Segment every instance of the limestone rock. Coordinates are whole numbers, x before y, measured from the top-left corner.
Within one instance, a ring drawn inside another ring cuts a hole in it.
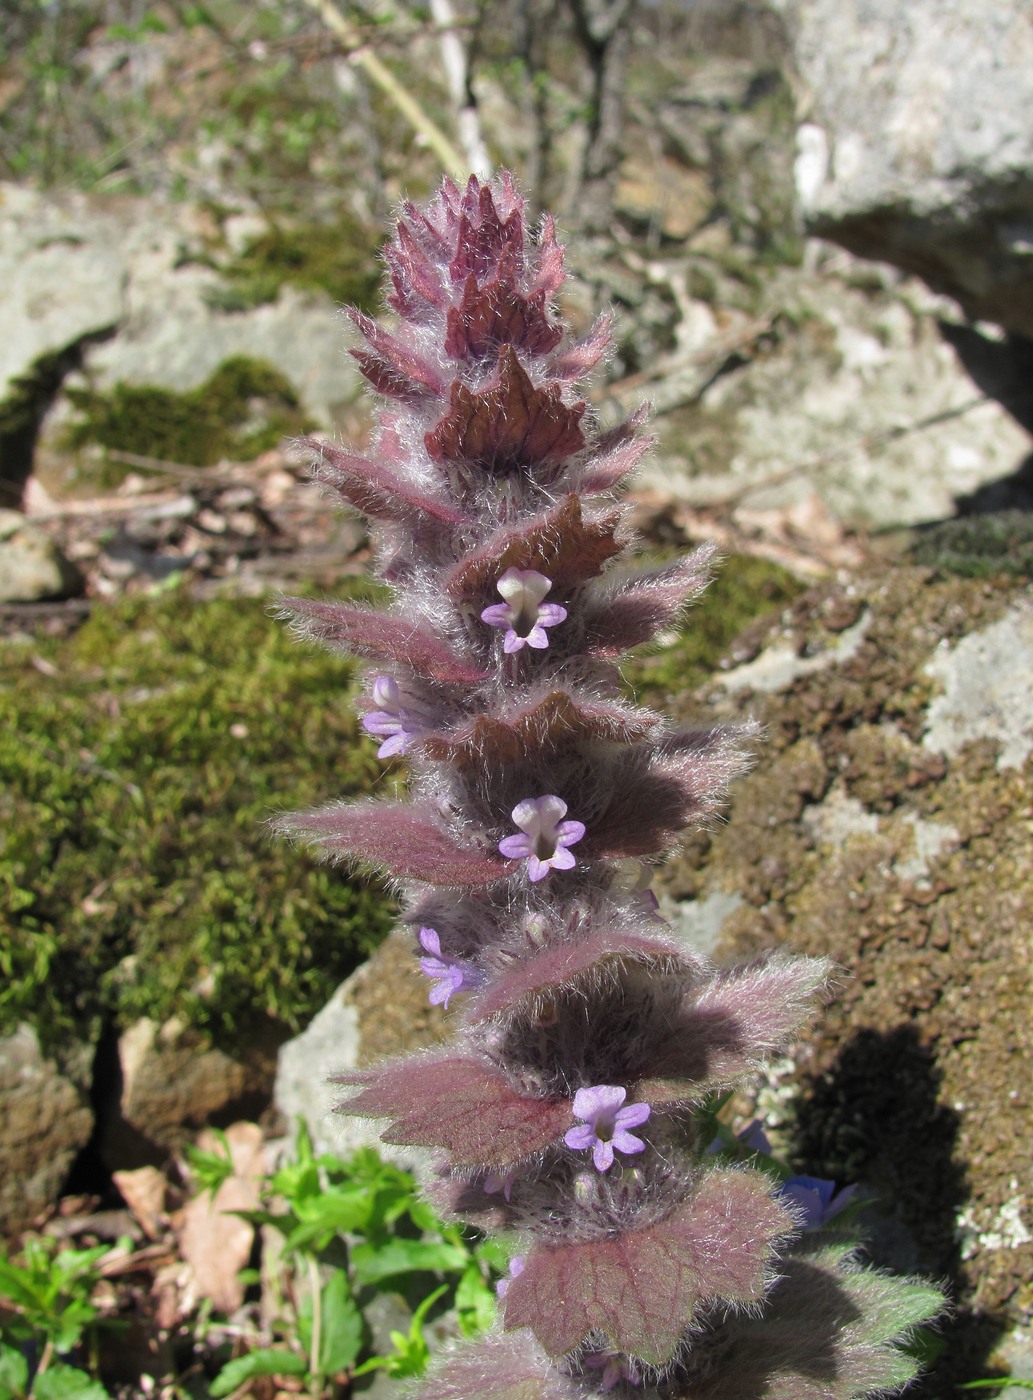
[[[55,1200],[76,1157],[92,1135],[93,1119],[89,1098],[89,1079],[93,1055],[92,1048],[84,1044],[68,1048],[61,1064],[43,1054],[36,1031],[25,1023],[0,1041],[0,1235],[12,1235],[29,1226],[35,1217]]]
[[[699,507],[719,505],[746,513],[793,507],[816,494],[834,519],[859,530],[906,526],[953,517],[960,501],[1016,476],[1033,447],[1028,429],[974,381],[950,336],[962,320],[957,305],[885,267],[880,269],[815,240],[802,267],[773,269],[767,277],[763,301],[774,313],[752,349],[727,361],[718,374],[716,362],[683,405],[665,413],[659,425],[660,446],[638,473],[643,486]],[[729,335],[728,321],[748,331],[748,316],[723,312],[725,328],[693,353],[700,358]],[[663,405],[663,384],[649,394]]]
[[[200,1034],[173,1019],[163,1025],[142,1018],[122,1034],[118,1043],[119,1092],[116,1101],[107,1103],[101,1111],[100,1151],[112,1168],[129,1169],[152,1162],[158,1155],[180,1146],[192,1131],[210,1122],[235,1117],[257,1116],[267,1104],[275,1070],[276,1044],[251,1043],[237,1057],[208,1045]]]
[[[1033,337],[1033,23],[1024,0],[914,0],[906,5],[889,0],[778,0],[792,35],[794,63],[803,85],[797,187],[808,227],[864,256],[894,263],[958,299],[972,318],[995,321],[1012,331]]]
[[[187,205],[167,205],[153,199],[105,198],[74,192],[46,194],[9,184],[0,184],[0,274],[5,288],[4,335],[0,350],[0,405],[10,398],[20,381],[31,380],[40,361],[84,341],[82,366],[96,390],[107,391],[117,382],[152,385],[180,392],[199,386],[229,357],[243,355],[268,361],[292,383],[305,409],[326,429],[358,392],[359,379],[342,353],[343,325],[330,297],[285,287],[275,302],[244,311],[226,312],[211,303],[221,285],[219,273],[202,256],[210,229],[203,213]]]
[[[692,838],[660,875],[661,894],[722,915],[717,953],[738,958],[782,945],[802,954],[829,955],[841,970],[836,1000],[760,1096],[760,1112],[781,1118],[782,1144],[804,1172],[870,1187],[916,1252],[906,1267],[955,1281],[960,1329],[972,1326],[970,1308],[1027,1328],[1033,1311],[1033,1192],[1030,1187],[1033,955],[1033,881],[1028,842],[1033,801],[1033,691],[1030,687],[1033,591],[1028,578],[961,579],[928,568],[894,567],[878,578],[820,585],[758,634],[759,654],[682,703],[697,723],[754,715],[766,731],[754,770],[734,787],[727,823]],[[946,1352],[962,1355],[966,1338],[950,1332]]]
[[[413,1150],[380,1145],[376,1123],[334,1113],[343,1093],[330,1081],[333,1075],[391,1054],[434,1044],[449,1035],[450,1015],[428,1004],[426,980],[420,975],[410,938],[395,931],[368,961],[347,979],[305,1031],[280,1048],[273,1101],[290,1135],[299,1118],[305,1122],[317,1152],[345,1155],[360,1146],[375,1144],[383,1155],[406,1166],[419,1155]]]
[[[45,530],[28,520],[20,512],[0,509],[0,603],[33,602],[45,599],[59,599],[75,595],[82,591],[83,583],[82,576],[73,564],[65,558]]]
[[[40,218],[44,205],[40,196],[16,186],[0,185],[0,282],[4,287],[4,335],[0,339],[0,402],[9,397],[12,383],[28,375],[39,360],[57,355],[86,338],[109,332],[125,315],[124,287],[125,265],[117,242],[84,237],[80,227],[86,203],[83,196],[70,196],[48,210],[47,217]]]

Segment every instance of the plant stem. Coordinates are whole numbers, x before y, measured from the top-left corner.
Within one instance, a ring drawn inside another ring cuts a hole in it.
[[[441,129],[423,110],[375,53],[364,44],[358,32],[331,0],[307,0],[308,4],[319,14],[326,26],[336,34],[349,49],[348,60],[362,67],[436,154],[445,170],[460,182],[464,182],[469,172],[464,157]]]
[[[317,1261],[312,1253],[306,1255],[312,1301],[312,1322],[310,1352],[310,1392],[313,1400],[322,1400],[324,1386],[320,1359],[321,1353],[321,1285]]]

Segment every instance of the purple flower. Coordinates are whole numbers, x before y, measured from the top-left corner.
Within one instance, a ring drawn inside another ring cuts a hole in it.
[[[483,1189],[486,1194],[496,1194],[502,1192],[507,1203],[511,1200],[512,1187],[515,1177],[515,1172],[511,1169],[503,1173],[489,1171],[486,1175],[483,1182]]]
[[[857,1190],[856,1185],[851,1185],[836,1193],[836,1182],[804,1175],[799,1175],[788,1178],[781,1187],[781,1194],[799,1208],[802,1213],[801,1227],[806,1230],[817,1229],[828,1223],[847,1206]]]
[[[525,1266],[525,1255],[515,1255],[510,1259],[508,1267],[510,1277],[501,1279],[496,1284],[496,1292],[500,1301],[506,1297],[512,1279],[521,1276]]]
[[[434,928],[422,927],[419,932],[419,943],[432,956],[419,958],[421,969],[424,974],[435,981],[429,993],[429,1002],[434,1005],[442,1004],[447,1008],[451,995],[465,987],[476,986],[480,981],[480,975],[472,965],[442,954],[439,935]]]
[[[562,821],[567,811],[567,804],[556,795],[546,795],[521,801],[512,811],[512,819],[524,834],[507,837],[499,843],[499,852],[508,859],[527,859],[528,878],[533,882],[543,880],[551,868],[572,869],[576,863],[575,858],[567,848],[581,840],[586,830],[584,824],[575,820]]]
[[[634,1385],[639,1385],[640,1376],[633,1359],[618,1352],[608,1350],[587,1353],[584,1358],[584,1364],[591,1369],[602,1370],[603,1374],[600,1380],[600,1391],[604,1393],[613,1390],[623,1379]]]
[[[366,714],[362,720],[363,728],[370,734],[384,739],[377,751],[377,757],[387,757],[405,753],[410,742],[422,733],[412,712],[401,706],[399,688],[393,677],[382,675],[374,678],[372,685],[372,698],[379,708]]]
[[[508,654],[519,651],[526,645],[536,649],[548,648],[549,642],[545,629],[561,623],[567,616],[567,610],[558,604],[544,604],[543,600],[552,587],[552,580],[535,570],[521,570],[511,567],[502,574],[495,586],[506,602],[490,606],[482,611],[480,619],[492,626],[507,629],[502,649]]]
[[[564,1137],[565,1144],[573,1150],[592,1148],[594,1167],[600,1172],[606,1172],[614,1161],[614,1148],[629,1155],[643,1151],[646,1143],[626,1130],[643,1124],[651,1115],[650,1105],[642,1102],[622,1107],[627,1091],[621,1086],[600,1085],[577,1090],[573,1103],[573,1114],[584,1121],[582,1126],[571,1128]]]

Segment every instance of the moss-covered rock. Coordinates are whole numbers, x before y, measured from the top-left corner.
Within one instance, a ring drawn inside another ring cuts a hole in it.
[[[352,670],[343,661],[299,647],[259,600],[196,601],[174,594],[97,609],[76,636],[7,642],[0,646],[0,814],[0,1033],[22,1020],[31,1021],[46,1044],[102,1018],[119,1028],[144,1015],[160,1023],[173,1016],[236,1048],[258,1026],[298,1027],[323,1004],[335,986],[378,944],[391,922],[390,906],[381,889],[328,868],[270,838],[266,821],[277,812],[384,783],[383,766],[358,728],[352,705]]]
[[[231,261],[219,264],[219,270],[227,285],[209,294],[209,303],[225,311],[245,310],[275,300],[284,284],[328,293],[336,302],[372,311],[380,307],[382,270],[379,253],[380,239],[342,212],[333,223],[273,227],[247,243]]]
[[[80,417],[66,429],[65,446],[76,449],[91,445],[189,465],[210,466],[224,458],[248,460],[277,445],[283,437],[300,434],[312,426],[301,409],[297,395],[286,378],[269,364],[240,355],[228,360],[199,387],[180,394],[158,386],[118,383],[107,393],[88,388],[67,387],[66,395]],[[111,461],[101,470],[101,484],[112,485],[123,477],[127,468]]]
[[[755,770],[734,787],[726,824],[692,838],[660,876],[664,893],[700,905],[725,897],[721,953],[743,957],[774,947],[832,958],[841,970],[837,1000],[760,1103],[783,1116],[783,1147],[806,1173],[863,1184],[879,1197],[883,1264],[951,1279],[960,1310],[938,1373],[915,1389],[916,1396],[941,1396],[954,1382],[985,1374],[987,1340],[996,1328],[1027,1323],[1033,1312],[1029,1145],[1033,1124],[1028,1085],[1032,1051],[1029,931],[1033,910],[1029,833],[1033,801],[1033,718],[1028,681],[1033,655],[1033,602],[1027,581],[1004,575],[977,581],[921,568],[897,568],[869,581],[818,586],[736,648],[744,662],[682,703],[683,713],[709,721],[752,714],[766,729]],[[795,1089],[796,1117],[785,1112]]]

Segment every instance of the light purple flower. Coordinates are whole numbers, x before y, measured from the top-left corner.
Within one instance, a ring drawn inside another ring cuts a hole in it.
[[[510,1259],[508,1267],[510,1277],[501,1279],[496,1284],[496,1292],[500,1301],[506,1297],[512,1279],[521,1276],[525,1266],[525,1255],[515,1255]]]
[[[651,1109],[646,1102],[623,1106],[627,1090],[620,1086],[600,1085],[577,1090],[573,1103],[574,1116],[583,1120],[583,1125],[569,1129],[564,1138],[565,1144],[573,1150],[592,1149],[594,1166],[598,1172],[607,1172],[614,1160],[614,1148],[629,1155],[643,1151],[646,1143],[626,1130],[643,1124],[650,1117]]]
[[[817,1229],[828,1223],[847,1206],[857,1190],[856,1185],[851,1185],[836,1193],[836,1182],[804,1175],[797,1175],[785,1180],[779,1192],[802,1211],[801,1227],[805,1230]]]
[[[402,706],[398,684],[392,676],[382,675],[374,678],[371,690],[373,701],[379,708],[366,714],[362,719],[363,728],[370,734],[384,739],[377,751],[377,757],[388,757],[405,753],[411,741],[419,736],[422,731],[412,711]]]
[[[568,848],[582,839],[586,832],[585,824],[575,820],[562,820],[567,811],[567,804],[555,794],[520,801],[512,811],[512,819],[523,834],[507,837],[499,843],[499,852],[508,859],[526,859],[528,877],[533,883],[542,880],[551,869],[572,869],[577,862]]]
[[[608,1350],[587,1353],[584,1358],[584,1364],[591,1369],[603,1370],[600,1380],[600,1391],[604,1393],[612,1391],[623,1379],[634,1385],[640,1384],[640,1375],[633,1359],[618,1352]]]
[[[486,1175],[483,1182],[483,1189],[486,1194],[495,1194],[502,1192],[507,1203],[511,1200],[512,1187],[515,1177],[515,1172],[511,1169],[503,1173],[489,1171]]]
[[[552,581],[538,571],[509,568],[502,575],[495,586],[506,602],[492,605],[482,611],[480,619],[492,626],[507,629],[502,648],[507,655],[519,651],[526,645],[536,649],[548,648],[549,642],[545,629],[557,625],[566,619],[568,610],[557,604],[546,604],[542,601],[552,588]]]
[[[422,973],[435,981],[429,993],[429,1002],[434,1005],[442,1004],[447,1008],[451,995],[465,987],[468,989],[479,984],[481,979],[480,975],[472,965],[461,960],[448,957],[442,953],[439,935],[435,929],[423,926],[419,932],[419,943],[430,956],[419,958]]]

